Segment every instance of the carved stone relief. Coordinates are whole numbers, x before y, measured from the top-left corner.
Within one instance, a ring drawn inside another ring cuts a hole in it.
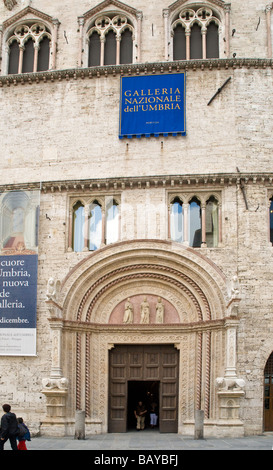
[[[174,306],[167,300],[152,294],[145,294],[141,295],[135,295],[123,300],[113,310],[109,319],[109,324],[161,324],[165,323],[167,324],[180,323],[178,312]]]
[[[4,3],[6,7],[8,10],[12,10],[17,3],[17,1],[15,0],[4,0]]]

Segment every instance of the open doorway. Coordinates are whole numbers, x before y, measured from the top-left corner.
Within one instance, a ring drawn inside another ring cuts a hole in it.
[[[128,381],[128,390],[127,413],[127,429],[128,431],[136,429],[136,419],[134,415],[134,411],[139,401],[142,401],[146,408],[147,412],[145,422],[145,428],[153,429],[159,429],[159,391],[160,381]],[[156,426],[151,428],[150,423],[150,412],[152,408],[152,403],[156,403],[156,413],[158,417]]]

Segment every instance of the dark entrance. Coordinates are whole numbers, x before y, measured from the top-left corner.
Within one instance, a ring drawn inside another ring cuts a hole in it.
[[[273,352],[269,358],[266,365],[264,373],[264,431],[273,431]]]
[[[123,346],[115,346],[109,353],[109,411],[108,428],[109,432],[126,432],[131,426],[135,426],[135,420],[132,412],[135,405],[135,399],[138,399],[138,395],[144,395],[145,401],[147,395],[150,391],[150,387],[153,387],[158,397],[159,411],[159,428],[160,432],[177,432],[178,424],[178,395],[179,353],[174,347],[169,345],[137,346]]]
[[[156,403],[157,407],[157,416],[159,411],[159,381],[128,381],[128,389],[127,412],[127,430],[136,429],[136,420],[134,415],[134,411],[138,402],[141,401],[145,406],[147,410],[145,422],[145,428],[149,427],[150,423],[150,412],[152,403]],[[158,429],[159,425],[159,421],[156,428]]]

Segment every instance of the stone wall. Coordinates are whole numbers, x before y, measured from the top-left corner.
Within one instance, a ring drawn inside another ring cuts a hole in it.
[[[218,248],[194,248],[196,255],[217,267],[223,277],[228,292],[233,275],[238,275],[241,300],[238,307],[237,344],[237,375],[245,380],[245,396],[241,399],[240,416],[246,434],[259,433],[263,430],[263,373],[266,362],[273,349],[272,328],[273,272],[273,254],[268,234],[268,214],[272,185],[271,163],[272,145],[272,60],[268,59],[265,1],[250,0],[245,4],[238,0],[231,2],[230,31],[230,59],[223,54],[219,60],[182,63],[178,71],[176,63],[165,63],[165,44],[163,10],[169,6],[162,0],[154,4],[135,0],[131,6],[143,12],[141,57],[148,70],[141,66],[137,73],[153,73],[154,64],[164,62],[162,73],[187,72],[187,136],[118,140],[120,76],[131,72],[117,67],[115,74],[111,68],[90,74],[90,70],[78,70],[79,35],[77,18],[95,6],[97,2],[68,0],[65,10],[61,1],[39,0],[28,1],[18,0],[12,10],[7,9],[4,2],[0,2],[0,24],[28,5],[60,20],[56,66],[58,71],[20,77],[0,75],[0,133],[1,137],[0,190],[31,187],[42,188],[39,236],[38,305],[37,318],[37,358],[0,358],[1,402],[10,402],[17,415],[22,415],[33,431],[37,432],[46,414],[47,399],[42,393],[42,379],[50,376],[52,353],[48,306],[45,302],[48,278],[53,277],[63,282],[91,255],[87,252],[77,253],[68,251],[69,225],[69,197],[80,195],[119,194],[121,202],[121,225],[120,242],[151,239],[157,241],[168,241],[168,198],[170,192],[220,193],[222,209],[222,243]],[[67,402],[68,409],[73,410],[76,398],[75,393],[76,377],[70,366],[75,359],[76,341],[68,326],[63,341],[64,376],[68,374],[72,390]],[[213,337],[212,380],[225,373],[226,326],[221,325]],[[91,392],[92,403],[99,412],[91,418],[91,432],[107,431],[105,402],[97,406],[95,393]],[[188,429],[193,427],[193,402],[186,406],[180,398],[181,425],[179,431],[184,433],[183,420],[187,421]],[[219,405],[216,391],[211,383],[212,422],[211,429],[219,420]],[[183,393],[188,397],[194,393],[194,387],[189,378],[190,371],[180,370],[190,385]],[[230,76],[230,82],[208,107],[209,99]],[[182,335],[182,344],[198,347],[194,336],[187,338]],[[70,410],[65,429],[72,433],[73,414]],[[246,201],[240,185],[240,176],[245,184]],[[103,341],[96,338],[90,349],[95,353],[96,341]],[[101,378],[97,390],[106,388]],[[107,353],[101,344],[102,356]],[[180,250],[174,242],[173,251]]]

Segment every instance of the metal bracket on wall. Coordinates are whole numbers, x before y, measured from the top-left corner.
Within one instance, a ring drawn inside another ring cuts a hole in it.
[[[231,77],[229,77],[224,83],[217,91],[210,100],[207,105],[209,106],[211,103],[215,98],[223,89],[229,82],[231,79]]]

